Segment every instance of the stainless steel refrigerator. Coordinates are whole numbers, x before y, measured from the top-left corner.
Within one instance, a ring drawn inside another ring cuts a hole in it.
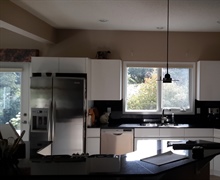
[[[50,151],[51,155],[59,155],[66,154],[71,155],[75,153],[79,153],[80,154],[85,152],[85,133],[86,111],[86,74],[58,74],[53,75],[45,76],[40,73],[38,75],[34,74],[31,78],[31,82],[30,89],[31,93],[30,104],[31,117],[30,124],[30,148],[32,156],[37,150],[42,148],[51,142],[51,146]]]

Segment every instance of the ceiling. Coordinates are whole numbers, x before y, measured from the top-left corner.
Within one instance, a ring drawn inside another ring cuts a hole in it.
[[[169,15],[169,25],[168,27],[170,31],[204,32],[220,32],[220,0],[169,0],[169,14],[168,13],[168,0],[10,0],[15,4],[28,11],[57,29],[74,29],[97,30],[115,30],[138,31],[163,31],[167,30],[167,20]],[[108,21],[106,22],[99,22],[101,21]]]

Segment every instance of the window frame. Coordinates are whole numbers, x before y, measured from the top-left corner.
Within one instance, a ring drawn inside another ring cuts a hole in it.
[[[158,96],[157,102],[158,106],[157,110],[150,111],[127,112],[126,109],[126,102],[127,74],[127,67],[137,67],[156,68],[166,68],[166,63],[164,62],[157,62],[139,61],[123,61],[123,114],[140,114],[144,115],[151,114],[161,114],[163,109],[162,107],[161,109],[162,103],[162,99],[161,101],[162,95],[162,86],[161,81],[158,81],[158,85],[157,98]],[[190,75],[189,84],[189,92],[190,106],[191,108],[186,110],[174,109],[170,110],[176,114],[182,114],[187,115],[194,114],[195,112],[195,104],[196,80],[195,82],[196,76],[196,63],[194,62],[169,62],[169,68],[174,68],[172,67],[179,68],[191,68],[190,72],[189,77]],[[159,73],[160,76],[162,73],[162,69]]]

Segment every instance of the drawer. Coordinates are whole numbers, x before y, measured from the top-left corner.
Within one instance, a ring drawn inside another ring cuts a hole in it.
[[[184,128],[176,129],[175,127],[174,129],[170,128],[160,128],[160,137],[179,137],[184,139]]]
[[[200,137],[209,137],[213,138],[214,130],[211,128],[185,128],[185,137],[197,137],[195,138]]]
[[[134,137],[159,137],[160,133],[159,135],[159,128],[135,128],[134,131]]]

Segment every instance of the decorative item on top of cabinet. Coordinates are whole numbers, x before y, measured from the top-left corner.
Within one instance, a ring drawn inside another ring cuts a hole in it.
[[[117,59],[110,59],[106,60],[96,59],[91,59],[91,100],[121,100],[122,96],[121,97],[122,91],[122,61]]]
[[[96,58],[99,59],[108,59],[108,54],[112,53],[109,51],[97,51]]]

